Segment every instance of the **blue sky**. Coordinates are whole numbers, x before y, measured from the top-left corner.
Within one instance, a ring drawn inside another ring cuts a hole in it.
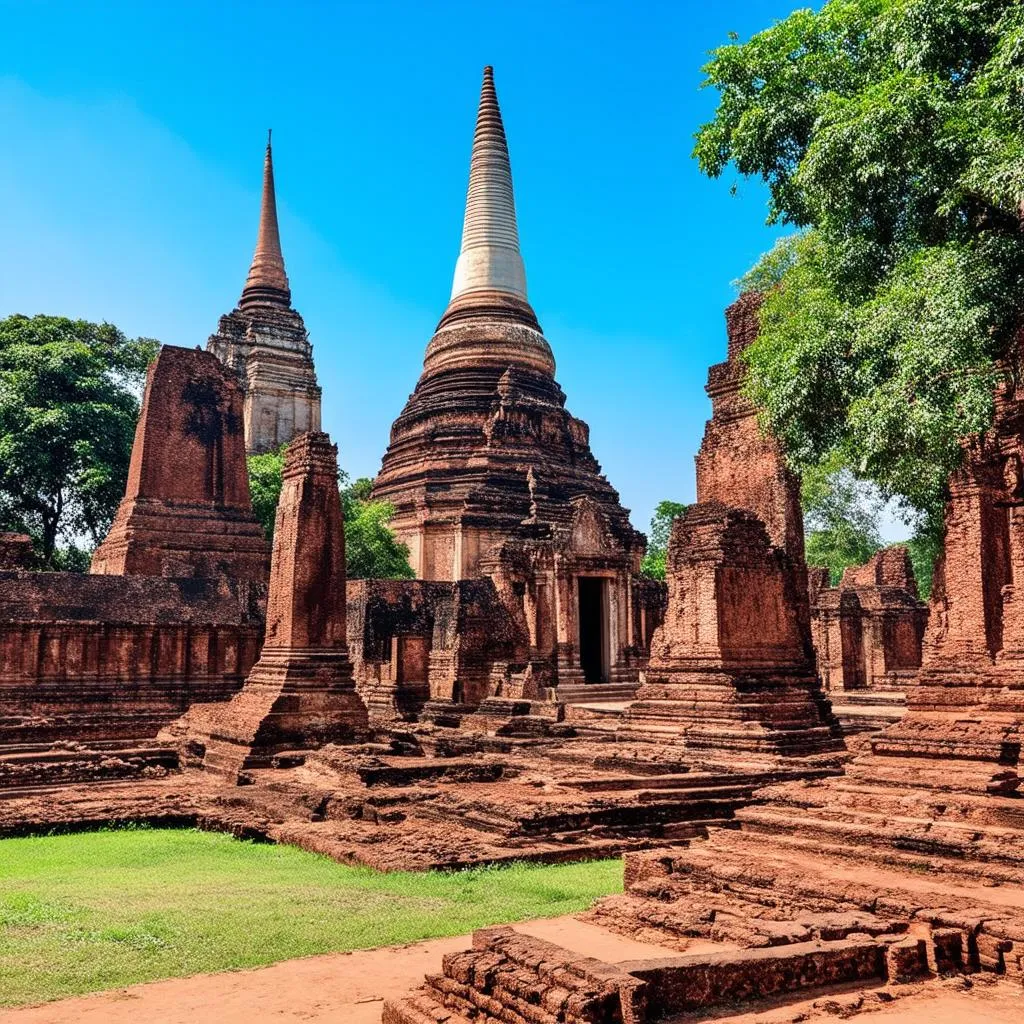
[[[128,333],[179,345],[201,345],[240,294],[253,249],[266,128],[273,127],[282,240],[295,303],[310,331],[324,397],[324,425],[340,446],[341,462],[354,476],[376,474],[391,424],[419,376],[424,348],[447,302],[458,246],[481,67],[491,62],[508,133],[530,297],[555,353],[569,408],[590,424],[594,452],[642,530],[659,498],[694,499],[693,459],[710,409],[703,390],[708,365],[725,357],[724,308],[734,297],[733,283],[778,234],[765,226],[765,194],[754,183],[703,179],[690,156],[693,132],[714,110],[715,94],[699,90],[706,53],[736,31],[743,39],[797,7],[795,0],[735,0],[731,2],[365,3],[70,3],[0,0],[0,314],[45,312],[114,322]]]

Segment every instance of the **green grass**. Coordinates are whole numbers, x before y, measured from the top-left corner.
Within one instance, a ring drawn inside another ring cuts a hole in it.
[[[0,1007],[38,1002],[156,979],[266,964],[297,956],[374,947],[458,934],[484,925],[578,912],[599,896],[621,890],[621,864],[618,860],[551,866],[516,866],[451,873],[382,873],[344,866],[293,847],[249,843],[220,834],[188,830],[135,829],[0,840]]]

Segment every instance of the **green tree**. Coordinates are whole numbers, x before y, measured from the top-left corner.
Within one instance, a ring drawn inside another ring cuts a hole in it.
[[[398,542],[389,526],[395,510],[390,503],[371,500],[372,481],[362,477],[349,485],[347,473],[339,471],[339,482],[344,520],[346,548],[346,570],[349,578],[412,578],[414,574],[408,562],[409,551],[407,545]],[[248,457],[249,479],[254,511],[268,538],[272,540],[277,506],[281,492],[285,450],[284,446],[277,450]]]
[[[88,554],[80,547],[84,541],[94,546],[105,534],[124,492],[134,431],[139,412],[139,393],[147,367],[159,345],[149,339],[129,339],[114,326],[59,317],[14,315],[0,321],[0,529],[29,533],[35,539],[37,562],[41,568],[81,567]]]
[[[655,579],[664,580],[666,572],[666,559],[672,524],[675,519],[686,511],[689,505],[666,499],[658,503],[651,520],[647,551],[641,565],[641,573]]]
[[[998,364],[1021,320],[1024,297],[1024,234],[1021,230],[1021,201],[1024,196],[1024,6],[1013,0],[830,0],[818,11],[800,10],[746,42],[716,49],[706,67],[706,84],[720,93],[716,116],[697,133],[695,154],[707,175],[719,176],[729,167],[767,183],[770,221],[796,227],[741,282],[764,292],[760,336],[748,351],[749,390],[797,471],[840,465],[899,500],[925,542],[939,533],[948,477],[961,458],[960,439],[990,425]]]
[[[847,469],[832,471],[812,470],[803,481],[802,497],[806,535],[806,559],[808,564],[828,567],[832,584],[836,585],[847,567],[861,565],[883,546],[878,526],[878,518],[884,503],[877,490],[858,481]]]
[[[269,542],[273,540],[276,511],[282,487],[285,445],[275,450],[247,456],[247,462],[250,491],[253,511],[263,528]]]
[[[342,489],[342,495],[345,523],[347,574],[352,578],[413,578],[414,574],[409,564],[409,546],[397,541],[389,525],[394,513],[394,506],[387,502],[370,500],[372,481],[367,478],[359,478],[351,485]]]

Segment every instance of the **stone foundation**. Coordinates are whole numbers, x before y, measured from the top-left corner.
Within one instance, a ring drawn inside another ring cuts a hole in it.
[[[923,635],[928,618],[928,606],[921,602],[906,547],[896,546],[879,551],[864,566],[847,568],[838,587],[812,586],[812,631],[819,669],[825,688],[831,692],[869,690],[879,691],[905,689],[911,682],[921,665]]]
[[[797,755],[842,749],[838,727],[819,688],[798,612],[801,577],[782,550],[771,546],[763,524],[749,512],[714,504],[693,505],[673,524],[667,567],[669,598],[665,622],[655,635],[647,681],[625,713],[619,736],[628,739],[654,738],[691,747]]]

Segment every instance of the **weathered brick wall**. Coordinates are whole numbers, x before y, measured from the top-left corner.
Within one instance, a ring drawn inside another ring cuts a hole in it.
[[[0,533],[0,570],[18,569],[26,565],[32,551],[32,540],[28,535],[13,533]]]
[[[786,466],[778,443],[763,434],[758,424],[756,408],[742,392],[746,371],[741,355],[756,337],[758,329],[757,315],[762,299],[757,293],[747,292],[726,310],[728,338],[728,361],[710,367],[706,390],[712,402],[713,417],[708,421],[700,451],[696,457],[698,502],[720,502],[731,507],[748,509],[764,523],[772,543],[800,562],[804,559],[804,541],[799,480]]]
[[[414,580],[355,580],[348,586],[348,640],[357,686],[372,715],[384,719],[407,716],[418,711],[429,698],[475,704],[483,698],[494,681],[527,661],[526,639],[519,624],[512,618],[490,579],[449,582]]]
[[[262,587],[225,580],[173,579],[52,573],[4,572],[0,574],[0,743],[48,742],[56,739],[105,740],[151,737],[195,701],[226,700],[239,688],[258,654],[262,636]]]
[[[246,768],[268,766],[280,750],[313,749],[328,743],[344,743],[366,738],[368,725],[367,710],[357,693],[346,645],[346,586],[343,521],[338,485],[337,450],[324,432],[307,432],[292,440],[285,453],[282,489],[276,513],[265,644],[241,691],[227,703],[194,706],[164,737],[176,739],[186,764],[201,762],[206,769],[235,778]]]
[[[751,512],[714,502],[693,505],[673,523],[667,562],[668,603],[664,621],[653,637],[646,683],[639,688],[636,701],[628,708],[618,734],[625,739],[659,739],[696,747],[793,754],[814,753],[839,747],[838,727],[817,683],[799,596],[806,598],[806,578],[783,551],[771,544],[764,526]]]
[[[928,617],[928,607],[918,598],[918,590],[907,548],[898,545],[878,552],[865,565],[846,568],[838,587],[811,586],[812,633],[820,674],[827,689],[839,691],[862,688],[885,689],[906,687],[921,664],[923,635]]]
[[[291,648],[344,648],[346,644],[345,550],[335,448],[325,433],[311,432],[300,435],[288,446],[283,473],[283,483],[275,520],[274,547],[267,610],[266,644],[272,646]]]
[[[667,562],[668,603],[665,620],[652,645],[651,674],[670,665],[694,667],[781,666],[808,665],[796,607],[794,585],[785,556],[770,544],[763,524],[750,512],[714,503],[694,505],[673,523]]]
[[[165,345],[149,369],[143,404],[135,435],[126,491],[107,537],[93,555],[92,573],[179,577],[227,575],[233,578],[265,583],[269,565],[269,546],[251,508],[244,444],[242,393],[234,376],[210,353]]]

